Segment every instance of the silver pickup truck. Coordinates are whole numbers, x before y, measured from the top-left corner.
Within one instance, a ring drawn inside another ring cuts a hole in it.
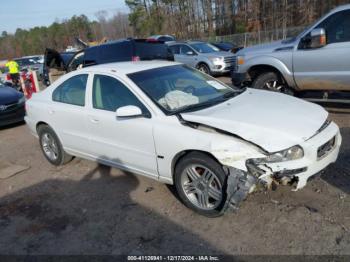
[[[323,17],[296,37],[285,40],[272,43],[245,48],[238,52],[236,58],[236,63],[231,72],[232,79],[232,83],[237,86],[250,85],[254,88],[264,89],[291,94],[300,91],[310,90],[325,91],[350,91],[350,4],[335,9]]]

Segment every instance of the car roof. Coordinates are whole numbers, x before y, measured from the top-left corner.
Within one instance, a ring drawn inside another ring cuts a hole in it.
[[[103,71],[110,72],[108,71],[124,74],[129,74],[147,70],[169,66],[179,65],[182,63],[173,62],[158,60],[154,60],[152,61],[147,61],[121,62],[109,63],[86,67],[77,71],[81,72],[85,72]]]
[[[204,43],[208,43],[203,41],[197,41],[191,40],[189,41],[180,41],[172,42],[168,45],[184,44],[195,44]]]
[[[332,13],[345,10],[350,9],[350,4],[343,4],[345,5],[341,5],[333,9],[331,12]]]

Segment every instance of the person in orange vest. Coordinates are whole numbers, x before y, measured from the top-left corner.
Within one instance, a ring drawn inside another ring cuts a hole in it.
[[[20,77],[19,72],[20,72],[18,63],[15,61],[11,59],[4,65],[8,68],[10,76],[11,76],[12,84],[13,82],[14,87],[17,87],[19,84]]]

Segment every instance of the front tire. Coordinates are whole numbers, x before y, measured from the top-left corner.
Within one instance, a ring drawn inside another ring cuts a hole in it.
[[[258,89],[262,89],[270,91],[284,93],[284,94],[293,95],[293,91],[289,88],[287,84],[277,73],[273,72],[269,72],[261,74],[253,81],[252,88]]]
[[[197,68],[198,70],[206,74],[211,75],[212,75],[211,71],[208,65],[203,63],[202,63],[198,65]]]
[[[216,217],[222,215],[221,211],[226,201],[226,175],[221,165],[216,161],[204,153],[194,152],[195,153],[190,153],[180,160],[175,169],[175,175],[174,179],[177,192],[184,205],[202,215],[209,217]]]
[[[46,159],[52,164],[56,166],[64,165],[65,164],[69,162],[73,157],[65,152],[60,141],[57,136],[53,130],[53,129],[46,125],[42,125],[38,127],[38,132],[41,149]]]

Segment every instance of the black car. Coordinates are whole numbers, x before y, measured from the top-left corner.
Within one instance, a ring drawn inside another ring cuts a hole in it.
[[[101,64],[116,62],[130,61],[149,60],[159,59],[164,60],[175,60],[170,50],[166,44],[162,42],[149,42],[144,39],[135,39],[129,38],[121,40],[109,42],[97,46],[89,47],[75,53],[59,53],[56,51],[48,48],[45,53],[44,64],[45,68],[44,70],[45,82],[49,83],[54,81],[60,76],[68,72],[73,71],[80,67],[84,67]]]
[[[220,49],[221,51],[225,51],[235,53],[239,51],[239,50],[243,48],[242,47],[238,47],[238,46],[228,42],[212,42],[214,43],[210,43]]]
[[[24,95],[20,92],[16,91],[14,88],[3,85],[0,85],[0,126],[4,126],[15,123],[20,122],[24,120],[25,112],[25,99]]]
[[[43,76],[43,83],[48,86],[50,83],[50,81],[53,81],[59,77],[67,72],[71,71],[73,70],[69,70],[69,66],[70,62],[76,54],[80,53],[81,52],[75,53],[77,52],[64,52],[60,53],[53,49],[47,48],[45,51],[44,59]]]

